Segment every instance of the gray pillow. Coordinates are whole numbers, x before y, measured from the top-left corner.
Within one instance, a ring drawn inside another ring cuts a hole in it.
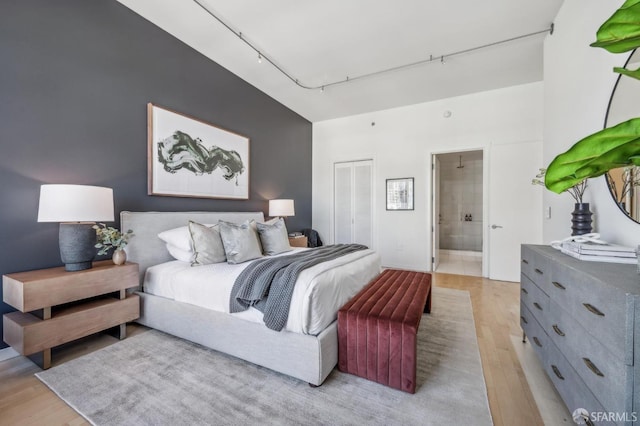
[[[212,264],[224,262],[226,258],[225,250],[223,244],[220,233],[219,225],[207,226],[189,220],[189,231],[191,236],[194,253],[192,262],[192,266]]]
[[[265,255],[274,255],[293,250],[289,244],[287,230],[283,219],[279,218],[273,224],[263,223],[258,223],[257,226],[258,233],[262,244],[263,251]]]
[[[258,235],[256,229],[255,221],[246,221],[242,224],[238,224],[221,221],[219,223],[222,240],[228,264],[236,264],[262,257],[262,252]]]

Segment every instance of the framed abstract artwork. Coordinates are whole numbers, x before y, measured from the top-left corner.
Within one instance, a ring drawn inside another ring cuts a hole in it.
[[[236,199],[249,199],[249,138],[218,127],[189,116],[148,103],[148,195],[207,198]]]
[[[414,178],[398,178],[394,179],[386,179],[386,210],[414,210]]]

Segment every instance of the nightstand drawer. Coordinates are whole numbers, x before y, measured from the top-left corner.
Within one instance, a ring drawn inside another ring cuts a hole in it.
[[[89,298],[138,286],[138,265],[134,263],[129,263],[116,267],[111,260],[94,262],[93,268],[75,272],[66,272],[63,267],[53,268],[3,275],[3,301],[23,312],[27,312]]]
[[[305,236],[302,236],[298,237],[289,237],[289,243],[291,247],[307,247],[308,245],[308,238]]]
[[[46,320],[42,320],[31,314],[19,312],[14,312],[4,315],[3,326],[4,340],[22,355],[28,355],[69,342],[130,321],[138,318],[140,314],[140,299],[138,295],[133,294],[124,299],[106,298],[71,307],[62,311]]]

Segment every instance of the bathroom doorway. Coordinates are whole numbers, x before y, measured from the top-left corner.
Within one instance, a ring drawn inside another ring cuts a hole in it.
[[[432,159],[433,181],[433,209],[432,216],[433,220],[432,269],[437,272],[465,275],[482,276],[483,242],[483,150],[466,151],[434,154]]]

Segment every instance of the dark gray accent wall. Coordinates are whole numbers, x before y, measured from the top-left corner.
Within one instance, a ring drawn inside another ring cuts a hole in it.
[[[3,0],[0,15],[0,243],[0,274],[60,265],[56,223],[37,223],[39,188],[42,183],[70,183],[113,187],[116,214],[121,210],[144,211],[202,210],[219,211],[266,211],[269,198],[294,198],[297,216],[286,219],[290,231],[311,227],[311,123],[114,0]],[[246,201],[147,196],[147,155],[146,106],[148,102],[187,114],[250,138],[250,199]],[[10,306],[0,302],[0,314],[12,311]],[[0,340],[0,348],[7,346]]]

